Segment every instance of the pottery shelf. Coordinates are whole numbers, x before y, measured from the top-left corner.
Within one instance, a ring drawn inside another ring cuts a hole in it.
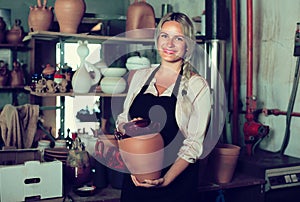
[[[42,97],[49,97],[66,96],[72,96],[70,97],[79,96],[91,96],[108,97],[125,97],[126,95],[126,93],[114,94],[109,94],[101,92],[97,92],[83,93],[76,93],[72,92],[60,93],[50,93],[44,92],[46,93],[40,93],[32,91],[29,86],[24,86],[26,87],[21,87],[19,88],[23,88],[28,91],[29,91],[31,95]],[[1,90],[1,86],[0,88]]]
[[[0,90],[20,90],[24,89],[24,86],[0,86]]]
[[[27,41],[33,38],[41,40],[62,40],[68,42],[77,42],[77,40],[88,40],[89,42],[104,43],[114,44],[118,43],[131,44],[137,43],[135,44],[146,44],[144,45],[150,44],[154,44],[154,40],[152,39],[143,39],[129,38],[118,36],[109,36],[95,35],[91,35],[88,33],[84,33],[74,34],[58,32],[46,31],[36,31],[34,32],[29,32],[27,36],[24,37],[23,42]]]
[[[143,44],[145,45],[154,44],[154,39],[131,38],[130,38],[119,36],[110,36],[96,35],[92,35],[88,33],[82,33],[74,34],[58,32],[46,31],[35,31],[33,32],[29,32],[28,35],[23,38],[23,42],[25,42],[33,38],[43,40],[61,40],[69,42],[77,42],[77,40],[87,40],[90,42],[102,43],[113,44],[119,43],[130,44]],[[201,40],[196,40],[197,44],[198,43],[204,42]]]

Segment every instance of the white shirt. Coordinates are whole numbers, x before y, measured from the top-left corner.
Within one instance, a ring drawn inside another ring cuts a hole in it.
[[[201,155],[203,150],[203,142],[210,118],[211,109],[210,88],[208,84],[204,78],[197,74],[195,74],[188,80],[187,93],[183,93],[183,82],[181,81],[179,88],[175,113],[177,123],[185,139],[178,153],[178,157],[183,159],[193,164]],[[128,115],[129,109],[133,101],[155,68],[149,68],[136,71],[132,78],[124,104],[122,113],[117,116],[116,126],[120,123],[128,122]],[[154,78],[151,82],[149,87],[145,93],[151,93],[157,96],[157,92],[154,85],[155,80]],[[161,96],[170,96],[174,87],[173,83]]]

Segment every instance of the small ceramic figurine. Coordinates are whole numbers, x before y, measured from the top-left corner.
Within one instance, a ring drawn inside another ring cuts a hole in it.
[[[46,91],[49,93],[55,93],[57,89],[57,84],[52,80],[47,80],[46,83]]]
[[[35,92],[40,93],[44,93],[45,92],[46,84],[46,80],[47,79],[43,78],[41,79],[36,83],[35,88]]]
[[[58,84],[58,88],[59,92],[63,93],[67,92],[68,81],[66,79],[62,79],[62,81]]]

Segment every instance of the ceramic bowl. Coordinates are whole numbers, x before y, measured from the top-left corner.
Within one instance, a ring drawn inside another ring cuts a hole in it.
[[[126,88],[127,83],[125,79],[121,77],[103,77],[100,83],[101,89],[104,93],[111,94],[116,94],[124,92]]]
[[[148,68],[150,67],[150,60],[147,58],[145,57],[133,56],[129,58],[128,58],[125,65],[128,70],[135,70],[139,69]]]
[[[122,77],[127,71],[127,69],[126,68],[114,67],[110,67],[108,68],[101,68],[101,74],[105,77]]]

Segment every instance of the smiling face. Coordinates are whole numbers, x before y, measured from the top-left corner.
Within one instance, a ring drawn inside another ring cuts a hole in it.
[[[162,62],[167,62],[171,63],[182,62],[182,60],[186,52],[186,42],[184,34],[181,26],[179,22],[173,21],[168,21],[163,24],[160,32],[157,39],[157,48],[162,60]]]

